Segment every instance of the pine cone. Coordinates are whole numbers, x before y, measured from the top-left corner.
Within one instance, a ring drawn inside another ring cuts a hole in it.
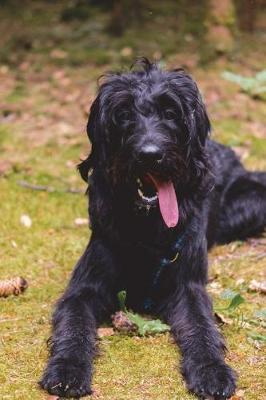
[[[26,290],[28,286],[27,282],[24,278],[20,277],[17,277],[12,279],[6,280],[0,280],[0,297],[7,297],[11,295],[18,295],[25,291]]]

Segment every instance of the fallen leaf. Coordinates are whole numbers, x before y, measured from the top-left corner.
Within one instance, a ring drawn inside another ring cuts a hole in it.
[[[248,335],[252,340],[256,341],[260,341],[265,343],[266,341],[266,335],[263,335],[258,332],[254,331],[252,333],[251,331]]]
[[[211,293],[216,294],[220,294],[222,290],[222,287],[220,283],[215,281],[214,281],[209,284],[208,283],[208,288]]]
[[[3,74],[7,74],[9,71],[9,66],[7,65],[1,65],[0,69],[0,73]]]
[[[114,335],[114,329],[112,328],[98,328],[97,332],[99,337],[101,338],[103,337],[110,336]]]
[[[216,312],[214,313],[216,321],[220,324],[232,325],[233,323],[233,321],[229,318],[225,317],[223,314]]]
[[[22,216],[21,214],[20,220],[21,224],[28,228],[30,228],[32,225],[32,221],[30,217],[28,215],[24,214]]]
[[[133,51],[131,47],[124,47],[121,51],[121,55],[124,57],[130,57],[132,55]]]
[[[129,334],[133,334],[137,333],[137,325],[132,321],[130,319],[126,312],[122,311],[118,311],[113,315],[111,317],[113,326],[115,330],[121,333]]]
[[[77,218],[76,218],[74,222],[75,222],[75,225],[79,226],[88,225],[88,218],[83,218],[79,217]]]
[[[266,281],[264,281],[260,282],[254,279],[250,282],[250,283],[248,287],[249,290],[257,292],[264,294],[266,294]]]
[[[236,395],[240,397],[243,397],[245,393],[245,390],[241,389],[236,391]]]
[[[240,278],[236,280],[236,284],[239,285],[241,285],[246,281],[242,278]]]
[[[11,243],[12,247],[17,248],[18,247],[16,242],[13,240],[11,240]]]
[[[7,174],[11,171],[12,167],[12,165],[10,161],[6,160],[0,160],[0,176],[3,176]]]
[[[159,61],[159,59],[160,61],[162,57],[162,53],[161,52],[157,50],[157,52],[156,50],[153,54],[153,57],[154,59]]]
[[[247,240],[247,243],[254,247],[261,246],[266,246],[266,238],[251,238]]]
[[[245,390],[239,389],[241,390],[237,390],[234,396],[231,397],[230,400],[244,400],[244,398]]]
[[[237,155],[241,160],[244,160],[249,156],[250,152],[249,148],[242,146],[233,146],[233,149]]]
[[[68,56],[67,52],[64,51],[60,49],[56,49],[52,50],[50,54],[51,58],[58,59],[64,59]]]
[[[72,169],[76,167],[77,164],[78,163],[72,160],[67,160],[65,164],[67,167]]]
[[[266,356],[251,356],[247,358],[247,360],[248,364],[252,366],[255,365],[257,366],[261,364],[261,365],[265,363],[266,359]]]

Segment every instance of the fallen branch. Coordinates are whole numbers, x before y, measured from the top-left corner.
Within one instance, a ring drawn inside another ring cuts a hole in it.
[[[17,182],[18,185],[23,187],[29,189],[37,191],[43,191],[51,193],[70,193],[75,194],[84,193],[84,190],[73,188],[68,188],[60,190],[51,186],[39,185],[32,184],[28,182],[21,180]]]

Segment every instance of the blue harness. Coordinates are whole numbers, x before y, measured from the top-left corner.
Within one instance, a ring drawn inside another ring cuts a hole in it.
[[[184,235],[185,237],[184,233],[182,236],[178,238],[173,247],[173,252],[174,256],[171,258],[162,258],[159,263],[153,276],[152,280],[151,291],[155,292],[158,286],[160,278],[162,272],[165,268],[173,263],[177,260],[184,241]],[[151,311],[154,305],[154,302],[151,297],[147,297],[144,301],[144,310],[147,312]]]

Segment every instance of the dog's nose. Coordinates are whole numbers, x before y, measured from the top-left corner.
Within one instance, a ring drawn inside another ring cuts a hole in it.
[[[143,147],[141,149],[138,153],[137,157],[139,162],[141,162],[147,164],[158,163],[162,160],[163,156],[161,150],[155,145],[153,145],[149,144],[151,145],[146,145]]]

